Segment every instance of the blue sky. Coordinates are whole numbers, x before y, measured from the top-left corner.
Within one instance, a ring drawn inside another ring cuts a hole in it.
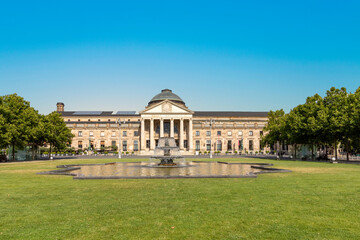
[[[65,110],[142,110],[150,99],[164,88],[170,88],[183,99],[191,110],[238,111],[265,111],[283,108],[287,111],[295,106],[304,102],[306,97],[318,93],[322,95],[331,87],[344,87],[353,92],[360,86],[360,3],[356,1],[313,1],[114,1],[12,1],[2,2],[0,8],[0,95],[17,93],[30,101],[32,105],[42,113],[48,113],[54,110],[57,101],[65,102]]]

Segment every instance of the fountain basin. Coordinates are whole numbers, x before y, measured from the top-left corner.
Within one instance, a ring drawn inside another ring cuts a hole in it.
[[[118,162],[106,164],[90,164],[68,165],[56,166],[61,169],[45,172],[37,173],[40,174],[63,175],[71,175],[75,179],[140,179],[173,178],[256,178],[258,174],[265,173],[288,172],[292,171],[281,169],[271,168],[272,164],[260,163],[233,163],[221,162],[199,161],[188,161],[179,163],[175,166],[160,166],[156,163],[142,162]]]

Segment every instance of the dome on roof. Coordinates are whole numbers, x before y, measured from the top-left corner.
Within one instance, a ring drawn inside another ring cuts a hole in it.
[[[172,90],[168,89],[163,89],[160,93],[153,97],[148,104],[150,105],[151,104],[159,102],[165,100],[169,100],[177,103],[184,104],[185,104],[182,99],[178,96],[176,94],[172,93]]]

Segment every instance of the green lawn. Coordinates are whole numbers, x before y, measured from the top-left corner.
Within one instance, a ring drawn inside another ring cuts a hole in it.
[[[55,169],[55,165],[66,164],[111,162],[117,160],[111,159],[102,160],[92,159],[90,160],[61,160],[0,164],[0,239],[360,239],[360,166],[356,165],[287,161],[281,161],[246,159],[227,159],[227,161],[258,162],[274,163],[274,167],[290,169],[293,173],[277,173],[260,175],[254,179],[156,179],[116,180],[74,180],[69,176],[36,175],[37,172]]]

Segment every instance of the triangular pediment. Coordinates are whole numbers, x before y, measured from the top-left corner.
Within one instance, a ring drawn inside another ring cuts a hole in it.
[[[187,107],[179,105],[173,102],[168,100],[165,100],[163,101],[148,107],[144,110],[139,113],[142,114],[193,114],[193,111],[189,110]]]

